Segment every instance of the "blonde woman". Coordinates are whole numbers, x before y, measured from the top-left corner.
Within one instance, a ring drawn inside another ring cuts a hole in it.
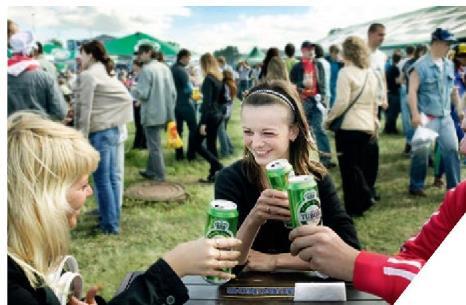
[[[278,56],[273,56],[269,62],[268,64],[267,71],[265,77],[265,79],[269,81],[274,80],[283,80],[289,82],[289,78],[286,66],[283,60]]]
[[[377,116],[377,78],[370,68],[369,50],[365,42],[360,37],[350,36],[343,43],[343,55],[345,66],[340,70],[337,83],[335,104],[329,113],[326,123],[327,127],[337,118],[349,109],[344,117],[341,127],[335,134],[336,146],[343,187],[345,207],[349,215],[359,216],[374,203],[375,185],[378,168],[378,152],[377,131],[379,122]]]
[[[99,154],[89,143],[80,132],[32,113],[18,112],[8,118],[8,160],[7,164],[8,184],[8,305],[33,305],[37,304],[60,305],[59,299],[52,290],[52,283],[46,277],[56,269],[64,256],[69,254],[70,241],[69,234],[70,228],[75,228],[80,211],[86,200],[93,192],[88,182],[88,177],[92,171],[96,170],[99,160]],[[200,239],[181,244],[167,253],[138,278],[123,292],[111,300],[108,304],[164,304],[171,294],[174,305],[183,303],[188,299],[187,289],[180,280],[182,276],[190,274],[217,275],[228,279],[232,276],[219,270],[235,265],[240,252],[224,250],[239,246],[240,241],[233,239],[220,239],[215,241]],[[96,288],[88,292],[85,303],[73,297],[69,300],[68,305],[95,305]],[[190,254],[190,261],[186,260],[186,253]]]
[[[196,148],[196,152],[200,154],[205,159],[210,163],[210,169],[207,179],[200,179],[199,182],[208,183],[213,183],[215,179],[215,174],[224,166],[219,162],[216,144],[218,128],[223,118],[224,105],[219,104],[220,95],[222,91],[223,81],[223,75],[220,69],[217,61],[211,53],[206,53],[201,56],[200,61],[202,71],[204,75],[204,80],[202,84],[201,89],[203,100],[200,108],[201,116],[194,143]],[[203,139],[206,139],[207,149],[202,146]]]

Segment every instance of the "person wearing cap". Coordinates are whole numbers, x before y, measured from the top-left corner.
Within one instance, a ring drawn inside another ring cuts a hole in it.
[[[9,42],[13,56],[8,59],[8,108],[7,110],[8,116],[20,110],[35,110],[48,115],[52,120],[63,120],[67,112],[67,106],[56,79],[40,68],[40,63],[32,57],[36,43],[32,33],[28,31],[17,32],[11,36]]]
[[[454,36],[447,29],[437,28],[432,34],[430,52],[420,59],[412,66],[409,81],[409,92],[408,97],[411,113],[411,119],[413,128],[424,127],[438,133],[437,140],[445,169],[447,181],[447,189],[454,188],[460,181],[460,162],[458,154],[458,139],[455,132],[453,121],[450,115],[452,101],[460,117],[462,117],[462,111],[458,111],[459,99],[457,91],[454,85],[454,70],[453,63],[446,58],[451,43],[455,41]],[[425,196],[424,187],[430,149],[430,143],[426,143],[412,150],[410,176],[409,193],[416,196]]]
[[[323,126],[323,111],[321,110],[327,106],[327,101],[325,101],[326,93],[326,84],[324,68],[321,62],[315,60],[315,45],[308,41],[304,41],[301,46],[302,59],[294,65],[290,73],[290,81],[296,85],[302,99],[307,119],[316,140],[319,151],[325,153],[321,155],[321,161],[324,166],[328,168],[334,167],[336,164],[331,161],[330,152],[331,154],[330,143]]]
[[[158,61],[157,58],[159,46],[149,41],[139,44],[137,51],[138,60],[144,63],[138,78],[136,86],[131,89],[132,97],[141,102],[141,123],[144,128],[149,155],[147,163],[146,170],[139,172],[144,178],[161,182],[165,180],[165,168],[161,138],[161,133],[165,128],[167,122],[175,120],[175,115],[174,111],[176,102],[177,94],[172,74],[170,68],[165,64]]]

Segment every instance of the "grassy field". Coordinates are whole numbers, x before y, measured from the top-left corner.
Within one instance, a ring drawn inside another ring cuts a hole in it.
[[[122,233],[118,236],[95,235],[93,228],[97,223],[97,218],[82,213],[79,225],[72,233],[72,247],[71,252],[77,259],[86,284],[101,283],[104,287],[102,294],[107,299],[113,296],[125,274],[130,271],[143,270],[164,253],[179,243],[202,236],[203,228],[206,218],[206,206],[213,197],[213,186],[196,183],[198,178],[208,176],[208,163],[198,156],[198,162],[174,161],[174,151],[165,150],[166,169],[168,180],[183,184],[189,196],[184,203],[160,203],[138,202],[125,199],[122,211],[121,224]],[[391,254],[397,251],[402,242],[414,234],[436,208],[443,198],[444,190],[431,187],[426,190],[428,194],[428,198],[413,198],[407,194],[409,159],[401,153],[404,146],[403,136],[389,136],[381,135],[380,144],[380,166],[378,180],[378,190],[383,199],[361,218],[355,219],[358,234],[364,248],[370,250]],[[130,125],[130,136],[126,144],[125,187],[144,180],[138,175],[138,170],[144,168],[147,160],[147,151],[131,150],[135,130]],[[229,133],[236,148],[236,153],[234,157],[222,160],[223,164],[227,165],[240,158],[242,153],[242,133],[239,122],[239,103],[236,102],[232,119],[229,124]],[[331,172],[342,199],[339,169],[335,168]],[[95,209],[95,198],[90,198],[87,203],[83,212]],[[427,180],[428,186],[432,183],[433,177],[430,169]],[[462,176],[466,177],[466,170],[463,165]]]

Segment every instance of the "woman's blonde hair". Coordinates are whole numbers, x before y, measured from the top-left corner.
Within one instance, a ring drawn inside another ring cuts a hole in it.
[[[99,160],[99,154],[89,143],[79,131],[47,119],[36,113],[22,111],[11,115],[8,119],[8,154],[7,158],[8,220],[8,254],[24,271],[31,285],[36,288],[44,283],[44,276],[54,268],[68,251],[69,241],[69,226],[67,216],[72,210],[67,200],[67,193],[71,185],[83,176],[93,172],[97,167]]]
[[[247,106],[253,106],[257,107],[277,104],[284,105],[289,109],[290,117],[290,125],[298,128],[298,134],[295,140],[290,142],[289,149],[289,161],[297,175],[306,175],[313,174],[319,179],[323,178],[327,172],[326,168],[319,162],[311,157],[317,152],[317,148],[314,139],[312,138],[303,107],[297,92],[290,83],[282,80],[275,80],[273,81],[265,81],[250,90],[248,94],[242,102],[241,109]],[[243,159],[245,162],[244,167],[248,180],[260,187],[265,188],[266,183],[261,174],[261,169],[251,152],[245,146]],[[257,178],[262,176],[262,180]]]
[[[350,36],[345,39],[342,46],[343,48],[342,53],[345,58],[350,61],[356,66],[362,69],[367,69],[370,65],[370,54],[369,49],[366,43],[362,38],[355,36]]]
[[[217,80],[222,81],[223,79],[223,75],[219,67],[217,59],[211,54],[210,53],[206,53],[201,56],[200,61],[201,67],[205,77],[206,76],[210,74],[210,75],[214,76]]]
[[[273,56],[269,62],[266,74],[265,79],[269,81],[276,80],[280,80],[289,81],[289,78],[287,70],[284,61],[278,56]]]

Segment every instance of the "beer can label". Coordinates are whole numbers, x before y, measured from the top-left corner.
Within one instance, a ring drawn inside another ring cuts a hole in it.
[[[322,214],[320,206],[320,200],[316,190],[312,189],[304,193],[303,200],[299,203],[298,208],[298,220],[300,225],[308,224],[312,224],[317,225],[319,224],[321,220]]]

